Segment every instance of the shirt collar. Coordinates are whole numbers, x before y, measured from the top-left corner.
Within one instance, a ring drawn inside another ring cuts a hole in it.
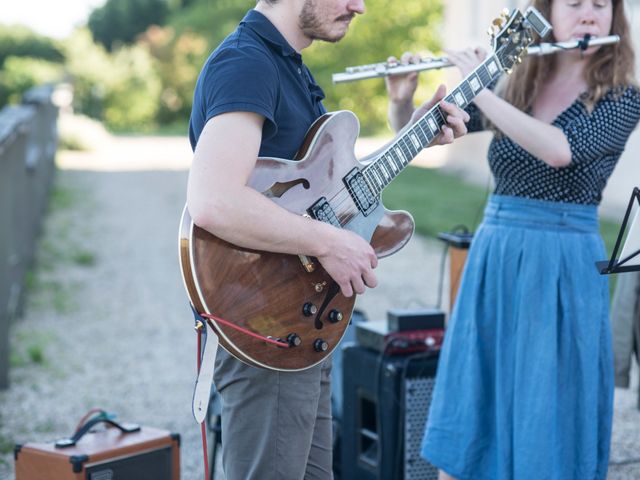
[[[283,56],[293,56],[298,59],[301,58],[300,54],[289,44],[283,36],[271,22],[268,18],[261,13],[253,9],[248,11],[240,24],[245,25],[251,29],[262,38],[277,48]]]

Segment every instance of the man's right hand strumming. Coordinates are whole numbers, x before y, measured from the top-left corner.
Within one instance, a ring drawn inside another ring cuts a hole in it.
[[[355,293],[360,294],[364,293],[366,287],[374,288],[377,284],[377,279],[373,269],[377,267],[378,259],[371,245],[360,236],[348,230],[335,229],[334,242],[327,245],[326,253],[316,256],[327,272],[340,287],[343,295],[349,297]]]

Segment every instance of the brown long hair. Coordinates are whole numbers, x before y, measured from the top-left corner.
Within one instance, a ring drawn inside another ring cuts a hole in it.
[[[612,89],[629,85],[636,85],[635,74],[635,57],[631,42],[629,25],[624,10],[624,0],[612,0],[612,18],[611,35],[620,35],[619,43],[601,46],[596,54],[591,55],[585,68],[585,75],[588,87],[587,97],[583,101],[590,108],[608,92]],[[498,86],[497,93],[514,106],[523,111],[527,111],[532,107],[533,101],[545,79],[548,78],[555,65],[555,55],[525,57],[522,63],[503,84]],[[545,18],[550,19],[552,0],[532,0],[531,5],[538,9]],[[552,31],[551,38],[545,38],[545,41],[556,42]]]

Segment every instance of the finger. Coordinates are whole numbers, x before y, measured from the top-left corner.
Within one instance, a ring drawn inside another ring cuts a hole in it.
[[[346,282],[340,282],[339,284],[342,294],[346,297],[351,297],[353,294],[353,290],[350,282],[348,281]]]
[[[449,117],[447,120],[449,125],[452,129],[454,138],[457,138],[463,135],[467,132],[466,126],[460,117]]]
[[[457,107],[453,104],[446,101],[441,101],[440,104],[441,109],[445,111],[447,113],[453,115],[456,113],[456,109]]]
[[[353,291],[358,294],[362,294],[364,293],[366,289],[365,284],[362,278],[362,277],[352,279],[351,284],[353,288]]]
[[[457,117],[462,118],[466,115],[467,116],[469,115],[463,110],[455,104],[445,101],[441,101],[440,106],[442,110],[451,115]]]
[[[455,131],[459,130],[460,131],[466,130],[466,126],[464,121],[462,117],[456,116],[448,116],[447,118],[447,122],[454,130]]]
[[[453,131],[450,127],[444,125],[441,130],[441,144],[445,144],[452,143],[454,138]]]
[[[402,62],[400,63],[406,64],[411,63],[414,54],[410,52],[404,52],[401,56],[400,61]]]
[[[470,119],[468,112],[467,112],[456,105],[452,104],[448,104],[448,106],[443,109],[451,116],[455,118],[459,118],[461,120],[466,124]]]
[[[392,64],[394,64],[398,63],[398,59],[394,56],[389,56],[387,59],[387,63]]]
[[[432,108],[435,105],[443,99],[446,93],[446,87],[442,84],[438,86],[438,87],[432,98],[426,102],[425,102],[424,106],[428,109]]]
[[[372,288],[376,287],[378,283],[376,275],[371,271],[367,271],[362,277],[364,283],[367,287]]]

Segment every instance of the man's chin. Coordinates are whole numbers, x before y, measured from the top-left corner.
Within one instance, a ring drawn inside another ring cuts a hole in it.
[[[313,39],[333,43],[335,43],[341,40],[346,34],[348,30],[348,25],[344,30],[336,32],[326,33],[317,36]]]

